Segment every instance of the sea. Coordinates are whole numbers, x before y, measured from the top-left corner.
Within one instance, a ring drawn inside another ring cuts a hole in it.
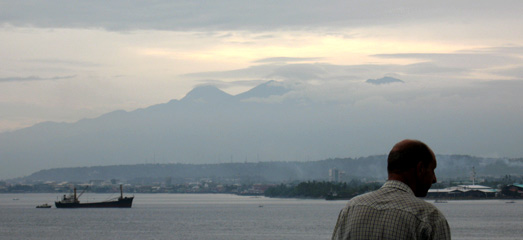
[[[54,207],[48,209],[36,208],[37,205],[46,203],[53,204],[59,194],[0,194],[0,239],[35,239],[42,240],[73,239],[77,240],[90,239],[168,239],[191,240],[307,240],[330,239],[339,211],[345,206],[346,200],[331,201],[307,199],[285,199],[223,194],[136,194],[132,209],[58,209]],[[494,240],[523,239],[523,200],[517,200],[510,204],[508,200],[458,200],[445,203],[436,203],[432,200],[426,200],[431,202],[445,214],[451,227],[452,239],[489,239]],[[83,194],[81,201],[102,201],[119,195],[97,194]]]

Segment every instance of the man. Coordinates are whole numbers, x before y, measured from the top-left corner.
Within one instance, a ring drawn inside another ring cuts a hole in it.
[[[437,165],[436,158],[431,149],[425,144],[416,140],[403,140],[395,145],[390,152],[388,158],[388,180],[379,190],[356,197],[350,200],[347,205],[340,213],[332,238],[334,240],[361,239],[450,239],[450,231],[447,221],[440,211],[433,205],[417,197],[425,197],[431,185],[437,181],[434,171]]]

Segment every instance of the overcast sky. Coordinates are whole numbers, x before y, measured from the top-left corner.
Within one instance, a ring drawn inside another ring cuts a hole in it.
[[[194,87],[203,84],[214,84],[229,93],[236,94],[269,80],[276,80],[295,88],[293,94],[319,101],[331,101],[352,106],[363,121],[375,121],[389,114],[403,115],[410,119],[423,112],[431,112],[419,120],[447,122],[457,136],[442,136],[440,129],[428,129],[425,136],[434,135],[433,143],[444,153],[456,153],[456,148],[448,147],[461,142],[474,142],[479,136],[492,139],[462,150],[467,154],[523,157],[521,148],[523,113],[523,28],[522,1],[381,1],[152,1],[18,1],[0,1],[0,132],[16,130],[44,121],[73,122],[119,109],[132,110],[181,98]],[[364,83],[368,79],[377,79],[389,76],[403,80],[404,84],[372,85]],[[490,147],[489,141],[497,142]]]

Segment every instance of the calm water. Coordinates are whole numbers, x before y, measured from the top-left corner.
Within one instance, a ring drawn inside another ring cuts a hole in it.
[[[258,239],[297,239],[304,240],[329,239],[339,211],[344,206],[346,201],[332,201],[258,198],[219,194],[137,194],[132,209],[55,209],[35,209],[36,205],[53,202],[59,194],[0,194],[0,239],[188,239],[192,240],[205,239],[213,240]],[[500,200],[486,201],[452,201],[435,205],[444,212],[451,226],[453,239],[523,239],[523,200],[510,204]],[[100,194],[89,194],[81,197],[86,201],[104,200],[112,196]]]

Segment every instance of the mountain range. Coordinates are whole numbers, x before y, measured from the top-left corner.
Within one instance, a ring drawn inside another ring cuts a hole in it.
[[[231,95],[213,86],[202,86],[194,88],[184,98],[128,112],[122,110],[114,111],[92,119],[84,119],[74,123],[43,122],[27,128],[11,132],[0,133],[0,179],[19,177],[43,169],[66,167],[151,163],[205,163],[303,160],[320,157],[312,155],[315,150],[310,148],[321,136],[309,131],[321,118],[317,111],[318,107],[301,101],[283,99],[291,90],[274,81],[270,81],[237,95]],[[268,101],[275,98],[280,98],[276,103]],[[313,152],[307,154],[307,148]]]
[[[198,86],[180,100],[175,100],[132,111],[117,110],[92,119],[85,119],[72,123],[45,122],[26,128],[10,132],[0,133],[0,180],[26,176],[44,169],[145,164],[204,164],[282,162],[307,162],[333,158],[361,157],[385,154],[394,143],[402,139],[422,134],[432,136],[418,126],[408,124],[401,119],[384,119],[388,112],[383,109],[370,109],[359,103],[347,104],[343,102],[319,101],[304,97],[282,82],[268,81],[240,94],[231,95],[213,86]],[[399,79],[387,78],[370,79],[365,83],[370,87],[401,87],[408,84]]]

